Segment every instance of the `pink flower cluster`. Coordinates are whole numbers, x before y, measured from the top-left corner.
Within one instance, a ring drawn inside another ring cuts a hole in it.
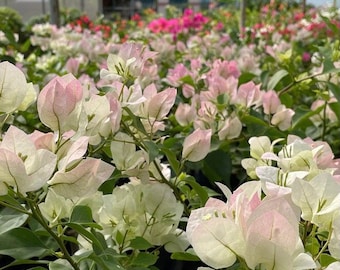
[[[205,24],[210,20],[199,12],[195,13],[192,9],[186,9],[181,17],[177,18],[165,19],[167,18],[162,17],[154,20],[149,23],[148,27],[152,32],[157,33],[171,33],[175,35],[181,32],[186,32],[189,30],[201,30]]]

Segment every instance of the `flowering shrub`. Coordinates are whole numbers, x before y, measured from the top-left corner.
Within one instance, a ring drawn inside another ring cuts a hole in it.
[[[102,33],[105,38],[109,38],[112,35],[111,30],[112,30],[110,26],[109,25],[101,24],[97,24],[91,21],[89,17],[85,15],[81,15],[77,20],[69,22],[69,26],[76,31],[82,32],[86,29],[88,29],[95,33],[98,32],[102,32]]]
[[[264,9],[257,25],[248,24],[249,31],[235,37],[235,29],[228,30],[225,18],[233,20],[232,12],[221,9],[205,14],[187,10],[178,17],[150,20],[148,27],[138,28],[142,19],[134,17],[132,21],[112,24],[111,34],[125,23],[129,25],[124,34],[107,36],[84,17],[73,23],[58,28],[49,24],[34,24],[29,41],[34,45],[23,55],[19,49],[7,51],[13,63],[6,61],[0,62],[0,115],[1,131],[0,154],[0,243],[1,269],[32,264],[53,269],[163,269],[161,258],[169,252],[172,260],[195,261],[199,269],[334,269],[340,265],[340,211],[340,184],[339,141],[340,99],[339,74],[340,44],[336,37],[339,14],[313,11],[306,15],[282,8],[282,12],[294,13],[293,19],[279,25],[272,16],[282,16],[270,6]],[[325,22],[326,32],[312,30],[309,26],[316,22]]]
[[[174,35],[175,38],[178,33],[189,31],[198,31],[202,30],[204,26],[209,20],[207,17],[203,16],[203,14],[199,12],[195,13],[192,9],[186,9],[181,17],[168,19],[162,17],[154,20],[149,23],[148,27],[152,32],[157,33],[170,33]]]

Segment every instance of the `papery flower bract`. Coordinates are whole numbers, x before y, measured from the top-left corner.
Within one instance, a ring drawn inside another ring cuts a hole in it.
[[[84,103],[84,107],[88,120],[85,131],[85,135],[90,136],[90,141],[89,141],[91,145],[96,145],[100,143],[101,137],[106,138],[108,137],[110,133],[112,128],[110,120],[111,111],[110,110],[110,103],[106,96],[92,95],[89,100]]]
[[[103,195],[103,205],[100,210],[96,221],[103,227],[104,234],[109,236],[115,239],[118,233],[124,233],[128,240],[135,238],[135,232],[138,231],[138,212],[139,208],[135,197],[133,193],[134,188],[131,184],[130,186],[124,185],[114,189],[112,194],[107,194]],[[125,227],[130,226],[127,228]]]
[[[319,169],[332,169],[332,168],[336,169],[337,167],[336,163],[336,159],[334,159],[334,154],[331,148],[327,142],[321,141],[314,141],[310,138],[305,138],[303,141],[307,143],[311,148],[311,150],[313,154],[313,158],[317,165]],[[289,136],[289,140],[290,138],[294,141],[294,136],[290,135]],[[299,140],[298,136],[296,139]]]
[[[263,110],[265,114],[272,114],[276,113],[279,106],[280,104],[281,106],[281,102],[277,94],[274,90],[270,90],[262,94],[262,102]]]
[[[251,137],[248,142],[249,142],[250,146],[250,156],[256,159],[261,159],[262,155],[267,152],[270,152],[272,148],[271,142],[269,138],[266,136],[261,136],[259,137]]]
[[[111,153],[114,165],[118,169],[124,171],[136,168],[146,161],[144,152],[140,150],[136,151],[136,146],[134,143],[133,138],[126,134],[119,131],[115,136],[110,145]]]
[[[177,227],[183,211],[183,205],[177,201],[172,191],[167,185],[156,182],[143,184],[139,182],[134,184],[130,183],[118,187],[113,190],[112,194],[107,194],[103,196],[104,202],[103,207],[99,210],[98,223],[104,228],[104,234],[111,237],[116,241],[117,234],[125,235],[124,243],[120,243],[122,249],[128,248],[131,240],[139,236],[144,238],[153,245],[164,245],[169,241],[169,237],[176,242],[173,238],[178,232]],[[189,244],[182,243],[184,250]],[[185,241],[185,238],[178,241]]]
[[[336,114],[334,112],[330,107],[329,104],[330,104],[337,101],[333,98],[330,99],[330,100],[326,102],[325,100],[317,100],[313,102],[310,109],[313,111],[317,110],[319,107],[326,106],[325,110],[324,108],[319,114],[311,116],[310,119],[314,122],[312,123],[316,126],[322,125],[323,121],[328,120],[332,123],[336,122],[337,120]]]
[[[332,257],[338,260],[340,260],[340,245],[339,247],[340,239],[340,216],[338,212],[337,215],[333,220],[332,225],[332,233],[328,247],[330,253]]]
[[[58,169],[59,171],[63,171],[67,170],[71,168],[82,160],[84,155],[88,149],[89,138],[87,136],[83,136],[81,137],[80,137],[75,140],[71,139],[66,142],[59,148],[57,153],[59,158],[58,163]]]
[[[178,202],[171,188],[165,184],[155,183],[149,183],[141,186],[141,192],[138,194],[143,197],[140,201],[139,207],[142,207],[143,211],[145,211],[145,221],[140,225],[140,229],[144,232],[143,236],[151,243],[155,245],[162,245],[166,239],[165,235],[174,235],[178,226],[184,208],[182,204]]]
[[[340,186],[334,179],[330,173],[324,173],[319,174],[309,181],[298,179],[292,184],[292,199],[295,204],[300,207],[302,213],[301,217],[305,220],[309,221],[324,229],[328,229],[333,220],[335,213],[339,210],[340,204]]]
[[[234,222],[231,218],[227,218],[225,212],[223,212],[223,208],[206,206],[206,207],[198,209],[192,211],[188,221],[187,230],[189,241],[193,247],[196,253],[204,263],[217,269],[224,268],[231,266],[236,262],[237,256],[242,256],[245,249],[245,244],[241,229]],[[190,229],[191,225],[195,228]]]
[[[78,59],[76,58],[69,58],[66,63],[65,65],[65,69],[66,69],[68,73],[73,73],[71,74],[76,75],[78,72],[79,67],[80,63]]]
[[[257,179],[257,175],[256,171],[258,167],[265,166],[270,166],[272,160],[278,161],[279,158],[273,153],[272,153],[274,145],[283,139],[277,139],[271,143],[270,139],[266,136],[261,136],[259,137],[251,137],[248,141],[250,145],[250,156],[253,158],[246,158],[241,161],[241,164],[244,169],[246,169],[248,175],[253,179]],[[276,176],[270,176],[270,180],[271,179]]]
[[[62,196],[56,194],[53,190],[54,189],[49,189],[46,196],[45,201],[39,204],[39,208],[44,218],[48,221],[50,226],[53,226],[57,224],[64,218],[69,218],[71,214],[72,208],[74,204],[73,203],[70,199],[66,199]]]
[[[266,196],[262,201],[262,184],[258,181],[251,181],[243,184],[236,189],[231,196],[227,187],[222,186],[228,198],[227,204],[217,199],[209,198],[205,206],[192,211],[188,221],[187,234],[189,240],[200,259],[208,265],[218,269],[232,266],[238,258],[246,263],[251,270],[261,265],[267,269],[287,270],[296,269],[310,269],[316,267],[312,257],[304,252],[304,248],[299,235],[300,210],[290,199],[290,190],[273,184],[268,184],[266,188]]]
[[[295,113],[292,109],[287,109],[284,105],[280,105],[277,109],[276,113],[273,116],[271,120],[271,124],[279,127],[279,129],[284,131],[285,130],[289,129],[291,126],[291,124],[292,118]]]
[[[209,198],[204,207],[192,211],[189,218],[186,230],[188,238],[196,253],[200,258],[204,262],[208,265],[218,269],[228,267],[233,265],[237,259],[237,257],[244,258],[245,254],[246,244],[244,236],[246,232],[246,223],[249,217],[254,210],[260,204],[260,198],[261,184],[255,181],[251,181],[242,185],[231,195],[229,189],[221,184],[219,184],[228,198],[227,204],[217,199]]]
[[[34,142],[36,148],[39,149],[45,149],[50,151],[54,153],[56,149],[56,143],[55,145],[56,138],[55,134],[51,132],[47,133],[44,133],[37,130],[36,129],[33,133],[29,134],[30,139]]]
[[[260,165],[256,167],[255,171],[257,176],[261,182],[267,182],[274,183],[278,185],[286,187],[290,187],[294,182],[297,178],[302,179],[306,177],[309,173],[308,171],[292,171],[284,172],[279,168],[272,166],[262,166]]]
[[[40,119],[43,123],[54,131],[58,131],[61,133],[71,130],[77,131],[79,127],[80,116],[82,108],[83,89],[79,81],[71,74],[67,74],[62,77],[55,77],[43,88],[38,97],[37,103],[38,111]]]
[[[202,160],[208,153],[210,149],[210,143],[212,132],[209,128],[209,130],[196,129],[193,133],[186,137],[183,143],[182,158],[192,162],[196,162]]]
[[[120,122],[122,115],[122,111],[119,103],[115,96],[111,93],[107,93],[105,96],[93,95],[84,103],[84,108],[88,119],[84,134],[91,137],[90,138],[89,142],[91,145],[95,145],[99,144],[102,138],[107,138],[110,134],[118,131],[120,127]]]
[[[219,130],[218,135],[220,140],[229,139],[229,140],[232,139],[238,138],[242,130],[242,124],[238,117],[236,116],[234,117],[230,117],[225,120],[221,129]]]
[[[229,211],[232,215],[235,223],[239,226],[245,235],[247,228],[247,221],[254,210],[258,207],[261,202],[261,183],[258,181],[250,181],[243,184],[236,189],[229,198],[227,203]]]
[[[256,179],[257,178],[256,169],[258,165],[259,167],[259,161],[253,158],[244,158],[246,159],[242,159],[241,163],[242,167],[246,170],[247,175],[252,179]]]
[[[35,101],[37,94],[32,84],[28,84],[25,77],[24,73],[18,68],[14,65],[6,61],[0,63],[0,113],[10,113],[16,110],[26,110],[29,105]]]
[[[260,86],[259,85],[255,85],[254,82],[247,82],[249,83],[241,84],[239,87],[236,93],[232,97],[232,102],[235,104],[239,104],[243,106],[248,108],[252,106],[256,106],[255,107],[259,106],[262,102],[261,98],[262,94],[260,90]]]
[[[52,178],[48,183],[55,192],[57,194],[67,198],[81,197],[88,196],[95,193],[101,184],[109,178],[114,170],[113,166],[99,159],[91,158],[87,158],[81,161],[76,167],[70,170],[66,171],[57,171]]]
[[[183,63],[177,63],[174,68],[168,70],[168,75],[167,73],[166,81],[171,85],[175,87],[177,87],[181,85],[182,83],[181,79],[189,75],[189,76],[193,75],[191,73]]]
[[[289,194],[285,196],[266,197],[256,209],[252,213],[247,222],[246,246],[245,259],[249,268],[254,268],[259,265],[263,265],[267,269],[287,270],[294,269],[294,261],[299,260],[298,256],[304,252],[303,245],[299,235],[299,213],[297,207],[290,201]],[[306,267],[297,269],[308,269],[316,266],[311,256]]]
[[[116,80],[125,82],[134,81],[137,77],[141,75],[146,61],[153,58],[157,54],[154,52],[150,52],[144,47],[140,44],[134,43],[123,43],[119,49],[119,52],[116,54],[109,54],[107,61],[108,70],[104,69],[100,70],[100,77],[110,80]]]
[[[121,106],[118,100],[114,97],[110,95],[106,95],[107,99],[108,98],[110,106],[110,117],[111,131],[114,135],[120,128],[120,124],[122,116],[122,111]]]
[[[3,195],[7,193],[7,187],[5,183],[13,187],[23,194],[30,191],[36,191],[45,185],[55,169],[56,162],[57,158],[56,155],[49,151],[44,149],[37,149],[35,146],[33,141],[21,130],[13,126],[10,126],[5,135],[0,145],[0,193]]]
[[[340,262],[338,261],[336,262],[334,262],[328,265],[325,269],[326,270],[338,270],[340,267]]]
[[[16,108],[20,111],[24,111],[27,110],[30,105],[36,101],[38,93],[38,86],[35,86],[31,83],[27,83],[27,89],[26,94],[24,99],[18,108]]]
[[[111,85],[112,89],[112,90],[107,93],[108,98],[114,97],[113,98],[117,99],[117,100],[122,108],[127,107],[133,112],[139,111],[138,110],[142,103],[146,101],[146,99],[143,95],[142,90],[140,85],[133,85],[128,88],[127,86],[119,82],[115,82]]]
[[[189,243],[185,232],[181,229],[176,229],[173,233],[161,236],[161,242],[164,243],[164,248],[167,252],[172,253],[178,252],[182,252],[186,251],[186,250],[190,244]]]
[[[190,124],[195,118],[196,114],[195,107],[185,103],[182,103],[178,104],[175,114],[175,117],[177,121],[181,126],[185,126]]]
[[[166,115],[167,115],[174,104],[176,98],[177,92],[178,91],[174,88],[168,88],[154,95],[148,103],[148,117],[152,119],[161,120],[163,120]]]

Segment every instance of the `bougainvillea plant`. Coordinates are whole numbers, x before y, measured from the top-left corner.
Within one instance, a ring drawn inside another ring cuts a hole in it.
[[[59,28],[47,23],[33,25],[29,42],[32,46],[24,54],[13,48],[7,34],[1,35],[1,54],[6,54],[13,63],[2,61],[0,67],[0,269],[94,269],[175,269],[176,261],[191,269],[311,269],[338,269],[340,264],[340,139],[340,96],[339,77],[340,43],[337,39],[339,15],[335,10],[312,10],[302,16],[299,10],[282,8],[279,14],[270,6],[259,13],[257,24],[249,24],[244,36],[235,34],[237,29],[226,29],[235,22],[231,11],[219,8],[201,13],[186,9],[182,15],[142,22],[143,18],[133,18],[123,36],[111,33],[123,24],[113,23],[109,31],[98,29],[85,17]],[[291,19],[284,22],[274,19],[284,13]],[[171,264],[162,262],[170,256]]]

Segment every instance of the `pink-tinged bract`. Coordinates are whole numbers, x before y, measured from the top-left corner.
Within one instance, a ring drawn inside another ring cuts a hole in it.
[[[208,153],[210,149],[210,141],[212,133],[211,129],[207,130],[197,129],[191,134],[185,138],[183,145],[182,157],[187,160],[189,161],[196,162],[202,160]]]
[[[54,131],[58,131],[61,133],[71,130],[78,130],[79,125],[83,94],[82,84],[71,74],[67,74],[62,77],[55,77],[44,87],[38,97],[37,103],[38,111],[40,119],[43,123]]]

